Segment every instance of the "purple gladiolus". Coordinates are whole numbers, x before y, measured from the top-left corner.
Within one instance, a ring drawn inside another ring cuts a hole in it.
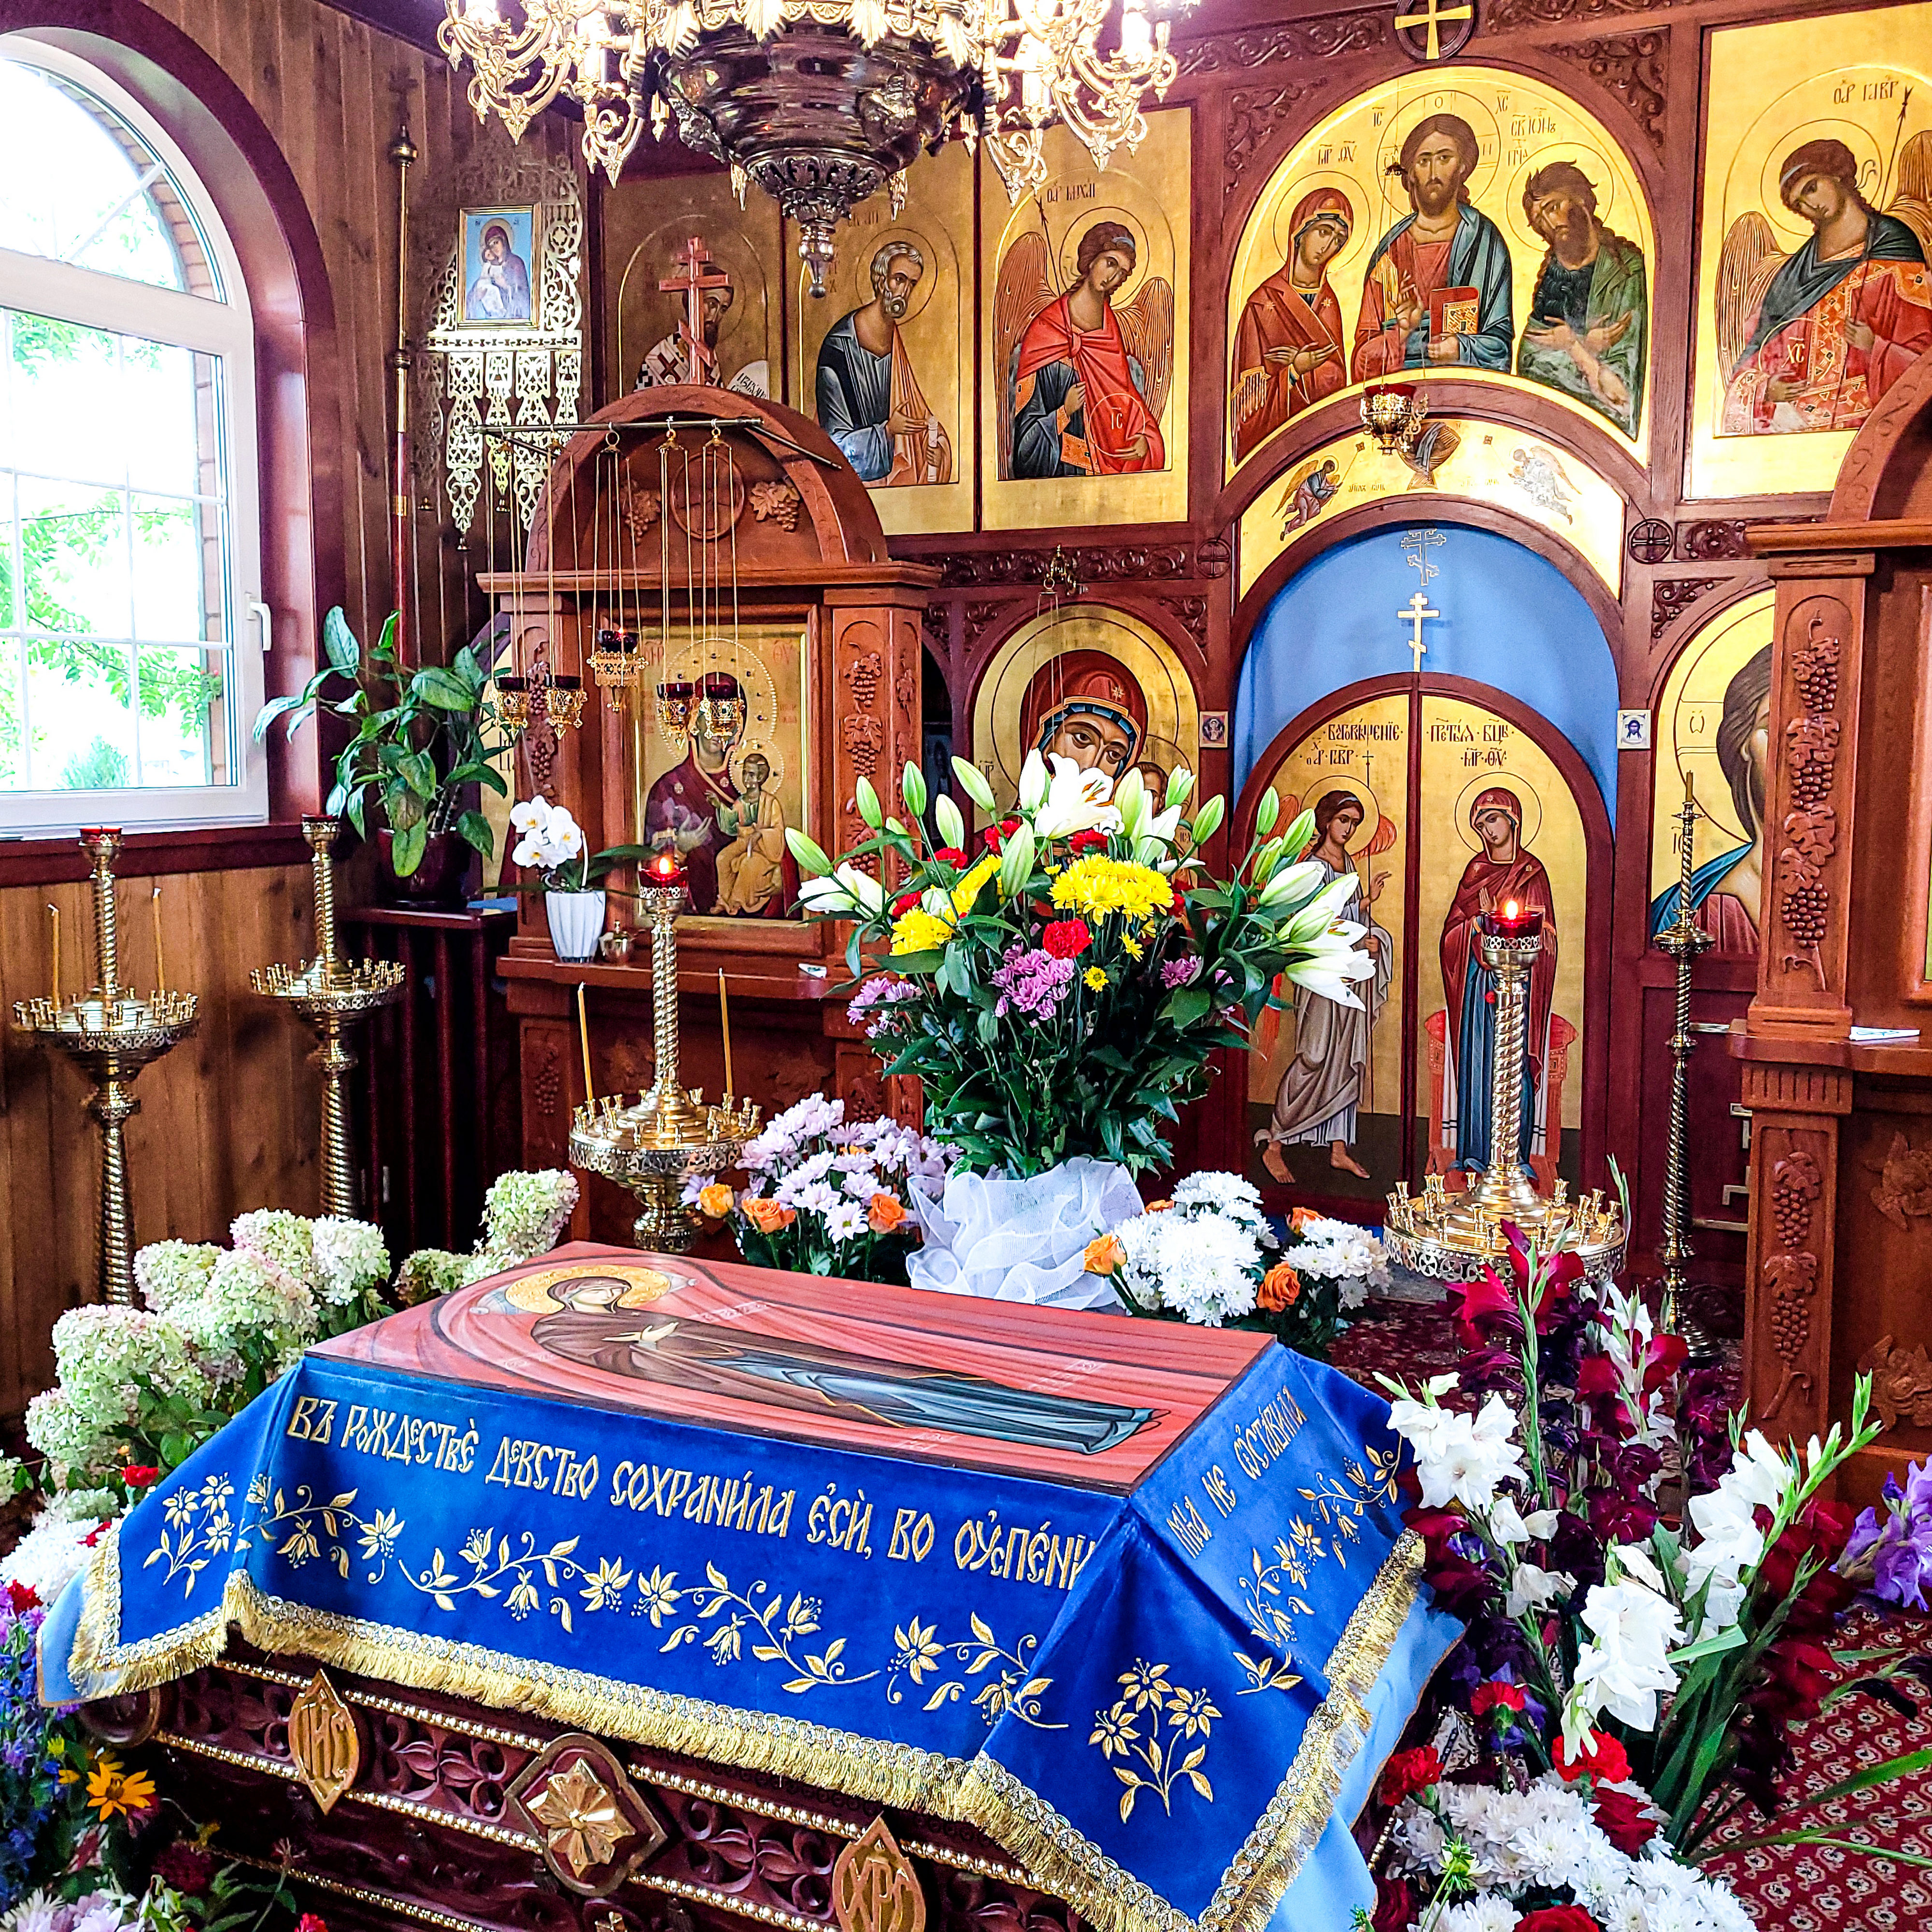
[[[1922,1611],[1930,1607],[1926,1592],[1932,1583],[1932,1460],[1910,1466],[1903,1490],[1894,1476],[1887,1475],[1883,1491],[1883,1513],[1869,1507],[1858,1516],[1840,1562],[1840,1569],[1847,1570],[1870,1562],[1874,1594],[1886,1600]]]

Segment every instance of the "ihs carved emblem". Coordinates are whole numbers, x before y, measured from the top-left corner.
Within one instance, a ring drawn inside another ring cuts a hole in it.
[[[298,1779],[326,1816],[355,1780],[362,1766],[361,1742],[353,1714],[323,1672],[319,1671],[297,1697],[290,1712],[286,1727],[289,1752]]]
[[[916,1875],[881,1815],[840,1852],[832,1872],[832,1905],[840,1932],[924,1932],[926,1919],[926,1900]]]

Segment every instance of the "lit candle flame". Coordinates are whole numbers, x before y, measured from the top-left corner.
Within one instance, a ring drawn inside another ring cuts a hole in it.
[[[1518,903],[1514,898],[1505,901],[1503,910],[1505,920],[1513,921],[1518,918],[1520,909]]]

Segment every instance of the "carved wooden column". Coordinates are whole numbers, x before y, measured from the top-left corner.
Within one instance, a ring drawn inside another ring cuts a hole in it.
[[[1753,1418],[1777,1433],[1802,1438],[1828,1426],[1839,1125],[1852,1106],[1846,961],[1850,928],[1853,800],[1869,552],[1778,556],[1771,566],[1778,586],[1769,724],[1758,991],[1732,1046],[1745,1066],[1743,1101],[1753,1115],[1744,1390]]]

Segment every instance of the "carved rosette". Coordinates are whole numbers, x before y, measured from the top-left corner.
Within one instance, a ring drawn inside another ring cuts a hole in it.
[[[512,1814],[542,1843],[544,1862],[561,1883],[585,1896],[602,1897],[616,1890],[634,1870],[665,1844],[670,1832],[650,1805],[638,1793],[618,1759],[601,1741],[583,1734],[569,1734],[556,1738],[514,1779],[507,1793]]]

